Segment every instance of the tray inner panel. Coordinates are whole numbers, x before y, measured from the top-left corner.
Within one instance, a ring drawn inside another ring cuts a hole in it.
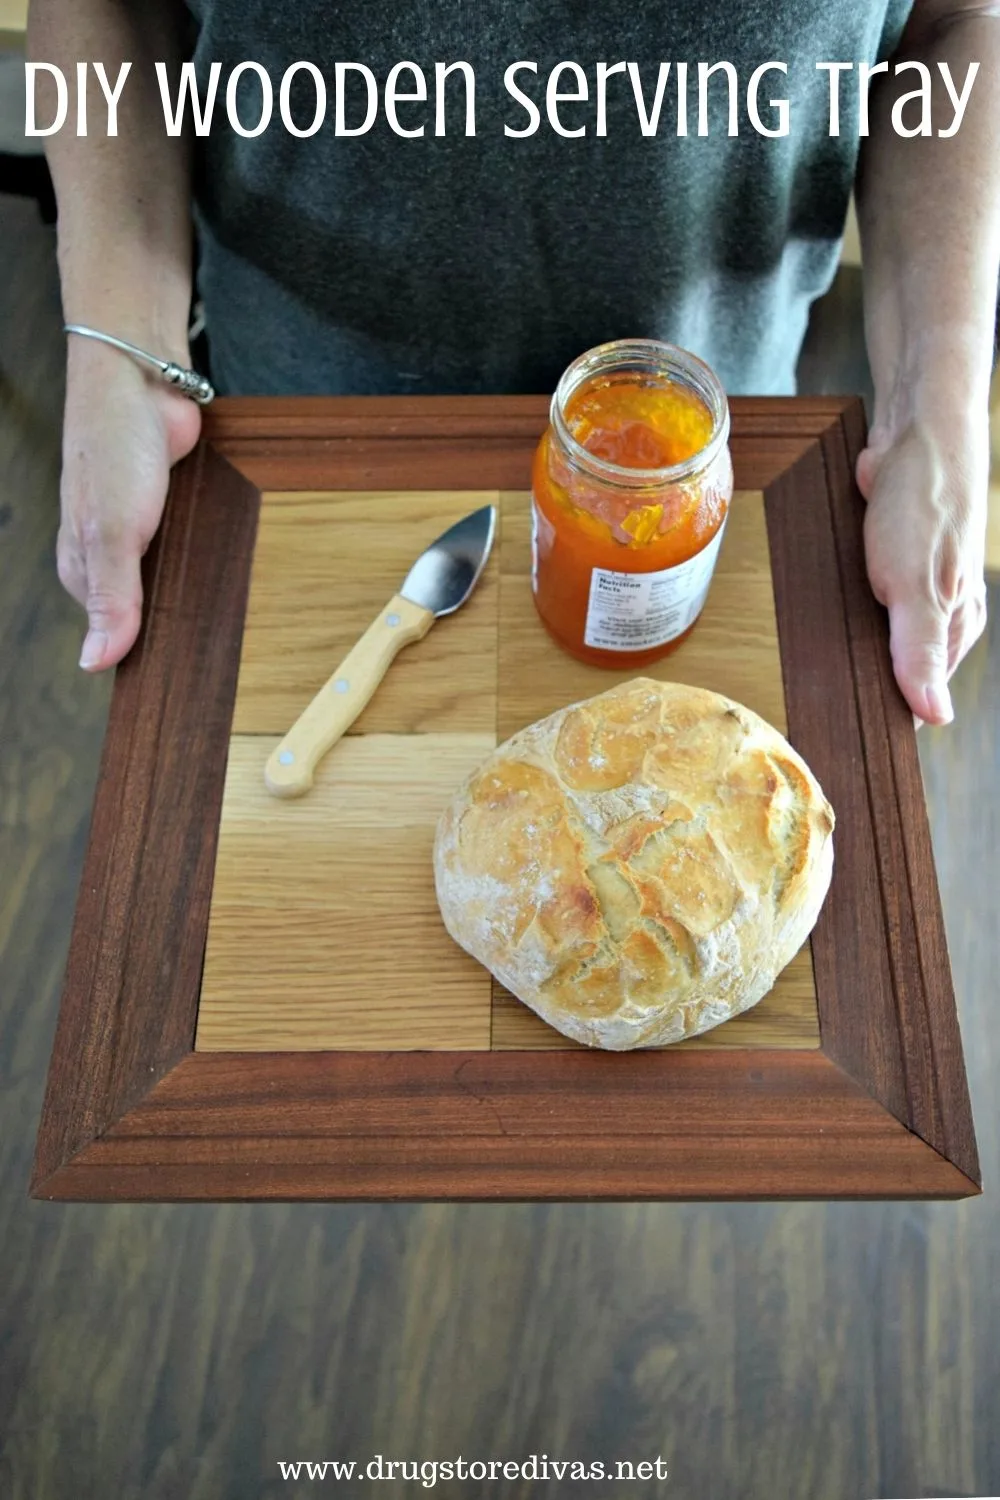
[[[547,1026],[450,941],[437,914],[430,854],[436,818],[453,791],[493,746],[530,721],[635,674],[585,666],[562,653],[542,628],[531,601],[529,497],[524,493],[468,492],[319,493],[302,491],[264,495],[238,682],[196,1041],[199,1051],[571,1049],[576,1045]],[[413,559],[451,522],[491,500],[501,507],[500,535],[481,583],[467,605],[401,654],[350,734],[326,757],[311,792],[297,801],[274,800],[263,787],[263,768],[270,750],[401,583]],[[742,701],[784,731],[785,711],[762,494],[736,493],[709,602],[698,626],[678,650],[645,674],[709,687]],[[820,1044],[811,954],[807,944],[758,1007],[683,1047],[812,1048]]]

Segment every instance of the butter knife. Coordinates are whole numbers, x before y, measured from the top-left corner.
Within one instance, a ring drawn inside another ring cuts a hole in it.
[[[496,529],[496,507],[488,505],[464,517],[438,537],[412,566],[401,588],[336,669],[268,759],[265,771],[266,788],[277,797],[297,797],[310,789],[318,763],[366,707],[395,656],[404,646],[423,639],[436,619],[457,611],[467,600],[479,580],[490,553]]]

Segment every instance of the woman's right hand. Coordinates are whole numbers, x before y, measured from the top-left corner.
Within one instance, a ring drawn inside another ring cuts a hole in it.
[[[80,659],[81,668],[96,672],[118,664],[135,643],[141,621],[142,593],[140,563],[161,521],[171,467],[193,449],[200,431],[201,413],[197,403],[150,378],[128,355],[89,339],[71,335],[68,342],[61,490],[61,522],[57,545],[59,580],[87,612],[88,626]],[[185,350],[171,355],[187,365]]]

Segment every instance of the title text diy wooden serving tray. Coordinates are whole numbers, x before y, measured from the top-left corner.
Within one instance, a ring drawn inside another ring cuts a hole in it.
[[[688,641],[651,674],[701,684],[740,699],[786,732],[814,768],[838,815],[834,884],[813,938],[756,1009],[682,1046],[620,1055],[587,1052],[553,1032],[449,941],[436,911],[430,857],[435,820],[454,789],[494,745],[530,720],[627,678],[570,660],[546,637],[530,601],[529,459],[547,416],[543,398],[375,399],[219,401],[208,415],[203,443],[175,473],[164,525],[147,561],[144,633],[117,678],[38,1146],[34,1194],[54,1198],[340,1198],[960,1196],[978,1191],[978,1167],[912,721],[892,679],[885,621],[865,582],[853,459],[864,440],[861,403],[830,398],[734,400],[732,444],[738,489],[707,612]],[[274,744],[396,588],[413,560],[451,521],[490,500],[500,508],[499,539],[470,603],[401,655],[351,735],[330,753],[305,799],[279,802],[264,791],[263,766]]]

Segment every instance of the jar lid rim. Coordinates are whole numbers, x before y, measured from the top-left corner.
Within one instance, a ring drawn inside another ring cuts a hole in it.
[[[660,486],[688,478],[709,465],[729,438],[730,418],[727,396],[720,381],[709,365],[691,352],[664,341],[637,338],[611,341],[591,348],[572,361],[562,374],[550,401],[550,422],[573,460],[596,476],[617,484],[637,488]],[[705,402],[713,419],[712,433],[704,447],[679,464],[647,469],[618,465],[595,455],[576,439],[565,420],[564,411],[569,398],[584,383],[598,375],[619,368],[642,368],[643,364],[693,388]]]

